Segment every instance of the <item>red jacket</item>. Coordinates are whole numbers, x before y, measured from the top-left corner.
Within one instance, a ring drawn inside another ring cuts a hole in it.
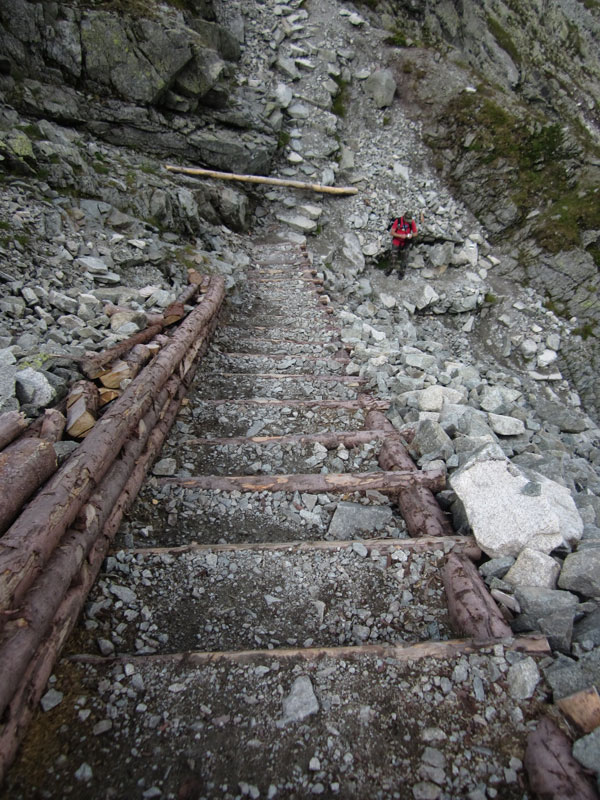
[[[395,236],[396,232],[406,234],[412,233],[413,237],[417,235],[417,227],[414,219],[409,222],[403,217],[400,217],[393,220],[388,230],[392,230],[393,241],[393,245],[401,247],[405,246],[407,241],[405,236]]]

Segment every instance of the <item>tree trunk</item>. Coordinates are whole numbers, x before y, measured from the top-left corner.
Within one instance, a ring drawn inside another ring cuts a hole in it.
[[[578,800],[598,800],[598,795],[582,767],[572,756],[570,740],[547,716],[540,720],[535,731],[529,734],[524,762],[531,788],[536,797],[542,800],[564,800],[571,798]]]
[[[224,297],[224,280],[217,276],[212,281],[202,303],[181,323],[168,345],[112,405],[100,419],[83,442],[39,495],[25,509],[0,541],[0,609],[5,609],[19,604],[30,586],[67,529],[111,465],[128,436],[145,414],[168,379],[186,357],[190,348],[196,352],[207,335],[207,327],[218,311]]]
[[[81,364],[81,368],[88,378],[93,379],[98,378],[105,369],[105,367],[113,362],[122,355],[132,349],[135,345],[147,343],[163,330],[163,324],[148,327],[131,337],[100,353],[86,357]]]
[[[10,411],[0,415],[0,451],[4,448],[20,435],[27,428],[27,423],[25,415],[19,411]]]
[[[17,516],[22,506],[57,469],[57,460],[52,442],[31,438],[25,438],[10,445],[0,453],[0,496],[2,500],[0,507],[0,534],[4,533]]]
[[[39,438],[49,442],[57,442],[61,440],[63,435],[66,424],[66,418],[57,408],[46,409],[43,416]]]
[[[512,632],[489,593],[475,566],[468,558],[450,553],[443,568],[442,577],[447,598],[450,621],[456,633],[471,637],[477,641],[484,641],[513,636]]]
[[[399,490],[391,499],[398,507],[405,522],[410,536],[448,536],[454,533],[451,523],[440,507],[434,495],[430,489],[420,484]],[[379,428],[388,434],[380,450],[379,463],[383,470],[402,470],[419,472],[417,467],[402,443],[399,434],[391,423],[380,411],[370,411],[364,423],[369,428]]]

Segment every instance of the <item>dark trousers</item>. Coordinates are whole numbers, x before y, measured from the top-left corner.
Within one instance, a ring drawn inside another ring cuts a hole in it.
[[[391,258],[391,267],[395,270],[402,276],[404,275],[408,259],[410,245],[407,241],[403,246],[395,245],[392,241]]]

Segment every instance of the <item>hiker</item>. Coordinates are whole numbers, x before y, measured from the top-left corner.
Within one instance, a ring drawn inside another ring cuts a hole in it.
[[[399,277],[403,277],[405,272],[409,251],[417,234],[417,227],[414,218],[408,221],[409,214],[405,213],[392,219],[388,227],[392,240],[390,266],[386,274],[390,274],[393,269],[397,270]]]

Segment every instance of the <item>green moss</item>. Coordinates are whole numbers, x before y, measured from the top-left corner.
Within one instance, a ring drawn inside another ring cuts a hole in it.
[[[339,90],[332,103],[332,112],[337,116],[341,118],[345,118],[346,112],[347,94],[348,82],[340,77],[335,77],[334,80],[337,85]]]
[[[384,39],[384,43],[389,46],[404,48],[408,46],[408,45],[405,33],[402,28],[398,28],[393,31]]]
[[[110,174],[111,170],[106,166],[102,164],[96,162],[93,164],[93,168],[97,174],[100,174],[105,175]]]
[[[498,297],[492,293],[488,292],[484,295],[484,302],[491,305],[496,304],[498,301]]]
[[[578,327],[573,330],[573,334],[581,336],[585,340],[591,337],[597,338],[597,334],[595,330],[597,323],[594,321],[589,321]]]
[[[291,137],[288,131],[282,130],[279,132],[277,145],[278,149],[282,150],[289,144]]]

